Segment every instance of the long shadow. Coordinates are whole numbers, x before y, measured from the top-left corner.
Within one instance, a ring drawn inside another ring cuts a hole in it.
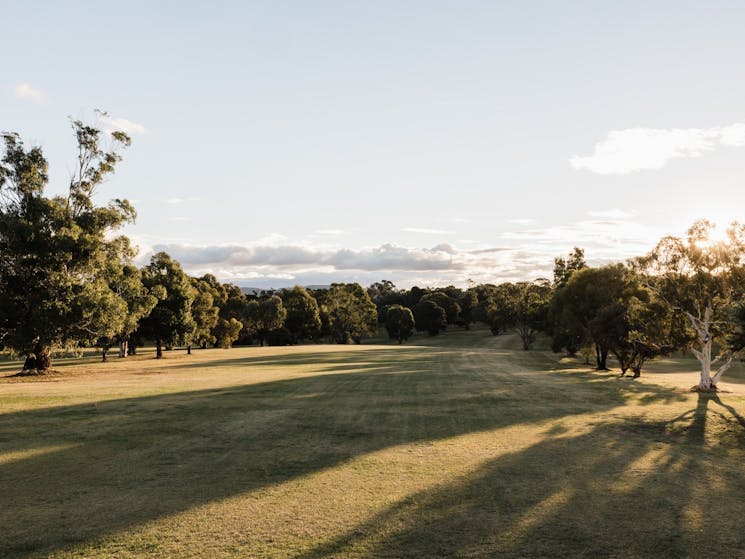
[[[244,354],[239,357],[208,361],[208,366],[213,367],[266,367],[316,365],[324,365],[320,370],[326,371],[332,370],[334,365],[338,365],[342,368],[349,369],[353,364],[355,368],[367,367],[374,368],[386,365],[400,368],[419,359],[426,360],[432,357],[432,351],[409,347],[397,349],[347,350],[338,352],[332,351],[313,351],[275,355],[265,355],[253,356]],[[197,360],[192,362],[181,362],[170,365],[166,363],[171,369],[199,369],[205,367],[205,363]],[[453,355],[459,352],[451,350],[439,350],[438,355],[449,354]],[[320,369],[314,367],[314,372]]]
[[[556,419],[572,414],[605,410],[622,404],[633,395],[623,385],[589,383],[582,375],[525,375],[505,381],[505,375],[461,372],[439,352],[398,353],[396,363],[381,354],[382,363],[352,374],[327,374],[234,387],[33,410],[0,415],[0,557],[23,557],[52,552],[209,502],[273,485],[348,461],[357,456],[399,444],[440,439],[524,423]],[[646,395],[652,399],[669,397],[668,389],[646,385]],[[346,369],[358,369],[357,359],[375,359],[366,351],[363,356],[346,354]],[[343,357],[332,366],[345,368]],[[260,359],[246,369],[251,374]],[[309,356],[297,356],[305,364]]]
[[[741,557],[745,539],[740,520],[745,512],[745,504],[739,497],[745,490],[745,478],[741,474],[742,446],[738,455],[704,442],[708,402],[719,398],[703,396],[691,411],[669,421],[646,422],[639,418],[631,428],[624,423],[606,422],[579,436],[550,436],[521,452],[490,460],[461,481],[410,496],[338,538],[296,555],[294,559],[313,559],[379,557],[415,558],[422,557],[668,557]],[[735,411],[730,419],[742,436],[743,426]]]

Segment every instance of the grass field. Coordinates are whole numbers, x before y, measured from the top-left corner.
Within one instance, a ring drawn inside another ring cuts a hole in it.
[[[333,557],[739,557],[745,551],[745,371],[739,366],[725,377],[724,393],[708,396],[687,392],[696,381],[695,362],[681,358],[657,362],[637,381],[592,371],[586,366],[543,350],[522,352],[513,336],[492,337],[485,329],[417,339],[412,345],[310,346],[172,352],[159,362],[149,353],[103,365],[91,358],[57,361],[57,373],[43,378],[14,378],[18,363],[0,362],[0,557],[272,557],[314,559]]]

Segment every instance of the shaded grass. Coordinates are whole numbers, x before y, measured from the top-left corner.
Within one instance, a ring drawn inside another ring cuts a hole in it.
[[[479,330],[420,339],[410,346],[333,346],[196,351],[192,357],[177,353],[158,363],[147,354],[135,360],[76,364],[53,380],[0,383],[0,524],[0,556],[167,557],[171,556],[248,557],[518,557],[737,556],[745,542],[738,523],[741,512],[744,406],[741,394],[693,395],[671,382],[669,373],[645,375],[640,382],[598,373],[544,351],[522,352],[513,336],[492,337]]]

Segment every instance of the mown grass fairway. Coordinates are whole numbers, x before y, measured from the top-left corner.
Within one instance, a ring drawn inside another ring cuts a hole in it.
[[[543,351],[522,352],[512,336],[494,338],[481,330],[420,339],[413,345],[315,346],[196,351],[192,356],[171,352],[160,362],[148,354],[103,365],[88,359],[59,367],[59,374],[37,379],[0,378],[0,557],[281,557],[309,559],[332,557],[737,557],[745,550],[745,393],[741,368],[724,378],[728,392],[710,397],[686,392],[696,380],[693,361],[669,360],[656,364],[638,381],[620,379]],[[16,372],[17,364],[0,365],[0,376]]]

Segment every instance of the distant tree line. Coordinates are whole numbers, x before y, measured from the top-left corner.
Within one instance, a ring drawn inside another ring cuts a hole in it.
[[[745,346],[745,227],[733,223],[726,239],[714,240],[714,225],[704,220],[693,224],[685,238],[664,237],[650,253],[624,263],[589,268],[580,248],[554,260],[553,279],[455,287],[399,289],[387,279],[365,288],[356,283],[337,283],[323,289],[294,288],[248,294],[236,285],[221,283],[213,276],[189,277],[167,253],[156,253],[142,269],[132,264],[135,253],[128,238],[115,232],[136,218],[135,210],[127,200],[113,200],[103,207],[94,204],[94,196],[106,177],[113,173],[131,139],[124,132],[104,133],[75,119],[72,124],[79,151],[66,196],[46,196],[47,162],[39,147],[26,148],[16,133],[3,133],[4,153],[0,165],[0,348],[25,357],[24,370],[49,370],[53,349],[100,346],[104,361],[113,347],[121,358],[133,354],[146,340],[155,344],[157,357],[173,347],[230,347],[235,344],[288,345],[309,342],[358,343],[385,328],[390,338],[402,343],[419,331],[433,337],[455,327],[467,330],[476,322],[485,323],[494,335],[515,331],[525,350],[531,349],[540,333],[549,337],[554,351],[590,358],[597,369],[605,370],[612,355],[623,373],[639,376],[646,361],[679,350],[691,352],[701,364],[700,389],[712,389]]]

